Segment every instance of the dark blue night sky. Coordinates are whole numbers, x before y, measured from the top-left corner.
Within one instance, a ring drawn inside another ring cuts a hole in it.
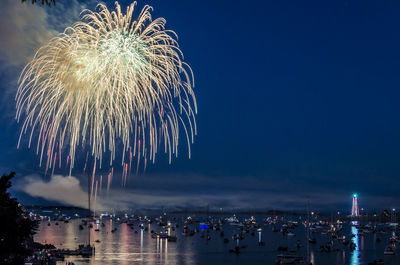
[[[396,1],[205,1],[169,1],[139,1],[139,8],[145,3],[154,6],[153,17],[166,17],[168,29],[173,29],[179,36],[180,46],[195,75],[195,89],[198,105],[198,133],[189,161],[183,144],[178,158],[169,166],[161,154],[156,164],[149,167],[146,175],[133,178],[130,187],[135,193],[143,179],[156,179],[160,186],[172,182],[165,190],[176,191],[172,188],[177,182],[180,195],[188,201],[197,196],[220,196],[217,202],[209,201],[210,205],[236,207],[221,198],[239,194],[244,198],[258,197],[256,208],[302,208],[308,197],[317,208],[346,209],[350,207],[352,192],[360,193],[360,205],[368,209],[396,207],[400,202],[398,195],[400,164],[400,91],[400,3]],[[37,166],[38,162],[33,150],[16,149],[18,126],[7,112],[13,109],[14,93],[3,93],[4,114],[2,120],[0,166],[3,171],[16,170],[19,178],[32,173],[43,174],[44,169]],[[5,87],[12,84],[13,71],[3,71],[1,78]],[[280,205],[272,205],[274,197],[283,196],[298,203],[284,202]],[[20,191],[16,193],[28,203],[33,199]],[[159,191],[143,184],[143,189],[154,195]],[[131,2],[123,1],[124,6]]]

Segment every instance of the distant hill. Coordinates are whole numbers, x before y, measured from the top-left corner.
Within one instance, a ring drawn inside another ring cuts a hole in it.
[[[88,209],[80,208],[82,207],[68,206],[61,206],[63,205],[57,206],[33,205],[24,205],[24,208],[28,210],[59,210],[63,211],[64,210],[70,210],[83,211]]]
[[[178,210],[170,212],[173,214],[198,214],[219,215],[231,215],[235,214],[252,215],[305,215],[306,213],[295,212],[291,211],[274,210],[262,211],[252,211],[248,210],[232,211],[214,211],[194,210]]]

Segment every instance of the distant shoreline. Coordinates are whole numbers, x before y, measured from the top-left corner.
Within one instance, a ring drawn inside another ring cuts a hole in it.
[[[296,212],[292,211],[274,210],[267,210],[263,211],[259,210],[249,210],[227,211],[218,211],[212,210],[208,211],[204,210],[199,210],[190,209],[186,210],[179,210],[165,211],[171,214],[198,214],[221,215],[229,215],[238,214],[257,215],[296,215],[294,216],[306,215],[306,213]],[[88,209],[79,207],[71,206],[57,206],[29,205],[25,205],[24,208],[28,210],[69,210],[84,211]],[[137,211],[149,210],[151,209],[139,209]],[[154,208],[150,211],[156,211]],[[160,207],[159,211],[163,211]]]
[[[87,209],[79,207],[71,206],[51,206],[33,205],[24,205],[23,207],[28,210],[28,209],[30,210],[34,209],[35,210],[74,210],[83,211],[87,211]]]
[[[306,213],[303,213],[288,211],[277,210],[259,211],[244,210],[240,211],[214,211],[194,210],[176,210],[169,213],[174,214],[199,214],[220,215],[231,215],[235,214],[258,215],[278,215],[280,216],[284,215],[299,216],[306,215]]]

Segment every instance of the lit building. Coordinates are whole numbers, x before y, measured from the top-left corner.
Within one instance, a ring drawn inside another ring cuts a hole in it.
[[[354,194],[353,197],[352,205],[351,216],[359,216],[359,210],[358,201],[357,194]]]

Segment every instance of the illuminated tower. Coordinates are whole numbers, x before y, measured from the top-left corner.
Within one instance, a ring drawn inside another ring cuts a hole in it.
[[[354,216],[359,216],[359,210],[358,201],[357,194],[354,194],[353,197],[352,206],[351,215]]]

